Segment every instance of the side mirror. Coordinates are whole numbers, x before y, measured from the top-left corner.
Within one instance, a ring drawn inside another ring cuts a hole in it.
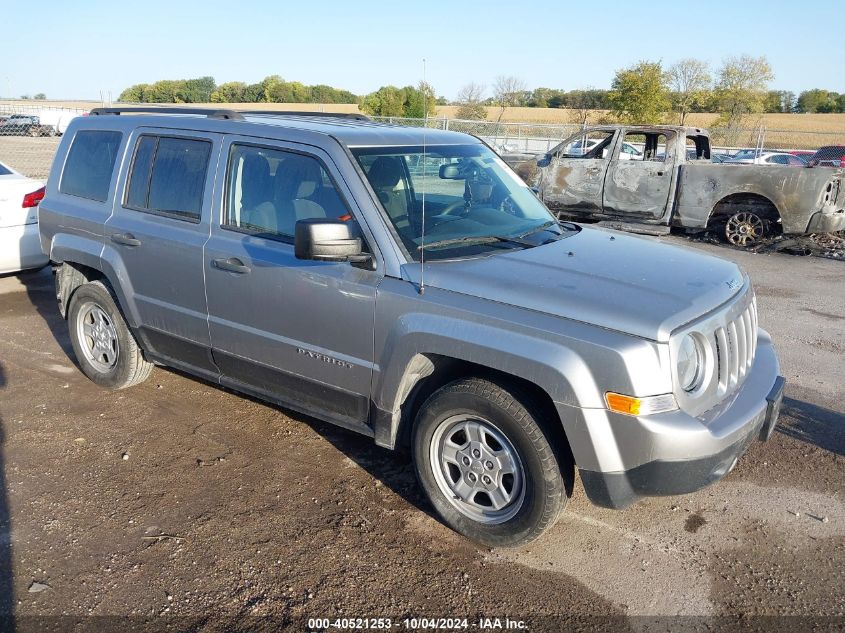
[[[335,219],[313,218],[296,221],[295,227],[294,246],[296,258],[306,260],[359,263],[370,262],[373,256],[363,251],[361,238],[353,234],[354,223]]]
[[[546,154],[537,160],[537,166],[540,168],[544,168],[550,165],[551,161],[551,154]]]

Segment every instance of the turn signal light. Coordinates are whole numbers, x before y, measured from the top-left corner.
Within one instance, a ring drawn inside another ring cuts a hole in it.
[[[605,399],[609,410],[622,414],[635,416],[642,415],[647,415],[676,410],[678,407],[673,394],[667,394],[640,398],[611,392],[605,393]]]

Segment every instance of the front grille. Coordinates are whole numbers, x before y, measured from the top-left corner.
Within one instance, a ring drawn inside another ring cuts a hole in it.
[[[722,397],[733,393],[742,383],[747,373],[753,364],[757,342],[757,321],[756,298],[753,298],[746,309],[731,321],[723,326],[717,327],[714,333],[718,376],[718,383],[717,394]]]

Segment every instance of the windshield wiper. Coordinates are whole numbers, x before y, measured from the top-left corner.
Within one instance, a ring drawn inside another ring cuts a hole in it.
[[[490,235],[492,236],[467,236],[459,238],[454,238],[435,241],[419,246],[417,250],[421,250],[451,245],[462,244],[479,244],[502,243],[512,243],[527,247],[533,247],[538,245],[519,239],[519,237],[513,237]]]
[[[535,227],[528,231],[515,237],[522,238],[529,236],[547,229],[553,226],[558,225],[559,227],[559,222],[555,221],[547,221],[536,227]]]

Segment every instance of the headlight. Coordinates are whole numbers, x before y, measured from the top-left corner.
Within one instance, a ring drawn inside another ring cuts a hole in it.
[[[678,349],[677,373],[679,382],[684,391],[691,392],[695,390],[700,386],[703,376],[703,352],[699,343],[694,336],[687,334],[684,337]]]

